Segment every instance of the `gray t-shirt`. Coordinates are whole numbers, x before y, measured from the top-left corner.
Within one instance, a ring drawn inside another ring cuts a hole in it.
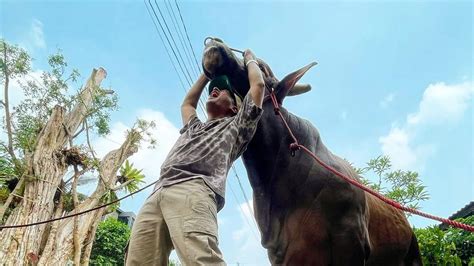
[[[225,183],[228,172],[233,163],[246,149],[248,143],[254,135],[257,124],[263,111],[262,109],[255,105],[249,92],[243,102],[241,107],[236,115],[232,117],[226,117],[205,122],[201,122],[197,116],[192,117],[190,120],[180,131],[181,135],[169,153],[161,168],[160,179],[155,186],[154,190],[192,179],[197,178],[202,178],[205,182],[217,195],[217,206],[219,211],[224,206],[225,190]]]

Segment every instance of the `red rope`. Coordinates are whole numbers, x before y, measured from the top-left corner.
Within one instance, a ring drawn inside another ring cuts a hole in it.
[[[280,110],[279,104],[276,98],[273,88],[270,95],[274,107],[275,114],[279,116],[287,129],[293,141],[290,145],[290,149],[293,155],[296,150],[302,149],[304,151],[321,165],[329,171],[345,180],[351,184],[367,192],[381,200],[386,203],[394,207],[403,211],[407,212],[444,223],[467,231],[474,232],[474,226],[473,226],[444,218],[435,216],[415,209],[404,206],[397,202],[391,199],[386,197],[378,192],[367,187],[360,183],[356,180],[348,177],[338,171],[332,167],[328,165],[321,160],[311,151],[303,145],[299,144],[297,139],[293,133],[287,122],[283,116]]]

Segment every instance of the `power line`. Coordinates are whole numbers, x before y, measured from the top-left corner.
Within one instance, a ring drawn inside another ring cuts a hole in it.
[[[177,0],[175,0],[175,5],[178,11],[178,12],[182,26],[184,29],[185,33],[189,46],[190,49],[193,55],[194,60],[198,69],[201,69],[201,65],[199,64],[195,53],[194,54],[194,49],[190,40],[186,25],[184,22],[183,16],[182,16],[180,8],[178,4]]]
[[[167,47],[165,43],[161,33],[155,21],[156,20],[159,24],[162,31],[167,40],[169,46],[173,53],[175,58],[178,63],[182,73],[186,80],[186,78],[185,73],[181,64],[170,41],[166,34],[156,13],[150,0],[148,0],[150,6],[153,11],[153,15],[146,2],[146,0],[144,0],[145,5],[152,20],[154,24],[161,41],[162,41],[163,46],[164,46],[169,58],[172,65],[179,78],[184,91],[187,93],[187,91],[184,85],[184,83],[179,73]],[[206,113],[204,109],[202,101],[200,103],[201,112],[205,115]],[[190,88],[191,86],[191,82],[187,79],[188,85]],[[153,16],[154,13],[154,19]]]
[[[199,65],[194,65],[192,61],[191,52],[188,52],[189,49],[187,45],[184,44],[185,40],[182,32],[178,22],[173,8],[172,7],[170,0],[166,1],[165,0],[165,5],[168,12],[169,17],[171,18],[175,33],[177,33],[181,46],[184,51],[184,53],[191,70],[195,72],[196,78],[198,75],[199,77],[200,69]],[[199,104],[201,104],[201,108],[204,109],[204,104],[202,99],[203,95],[202,93],[199,98]],[[183,60],[183,63],[186,67],[186,65]],[[177,47],[175,49],[179,50]],[[205,112],[203,111],[203,112],[205,116]]]
[[[232,165],[232,169],[234,172],[235,177],[237,178],[237,182],[239,183],[240,190],[241,190],[245,200],[247,208],[248,208],[250,213],[253,213],[252,208],[251,208],[249,199],[247,198],[247,194],[245,194],[245,191],[243,185],[242,187],[242,182],[240,182],[240,179],[238,173],[237,175],[237,170],[236,170],[234,165]],[[254,224],[254,225],[258,227],[257,223],[254,218],[252,220]]]
[[[179,60],[175,50],[174,49],[160,21],[154,7],[153,6],[151,2],[151,0],[148,0],[149,3],[155,18],[158,23],[169,46],[175,58],[178,63],[179,67],[183,74],[190,87],[192,83],[191,82],[186,75],[186,73],[183,69],[183,67],[180,60],[179,62]]]
[[[239,209],[243,216],[247,224],[248,225],[252,235],[254,236],[255,240],[259,241],[259,239],[252,226],[250,222],[248,217],[246,216],[244,211],[243,211],[242,207],[239,203],[238,197],[237,196],[231,185],[229,183],[229,187],[234,198],[235,199]],[[248,204],[246,204],[249,209],[249,211],[252,215],[252,208],[251,210]]]
[[[178,77],[184,91],[186,92],[186,88],[185,87],[182,79],[178,71],[167,47],[160,32],[151,12],[146,2],[146,0],[144,0],[145,5],[150,16],[160,39],[163,45],[164,46],[169,59]]]
[[[198,63],[196,55],[195,55],[193,47],[191,42],[190,41],[189,35],[181,13],[181,11],[178,4],[177,0],[175,0],[175,4],[177,8],[180,18],[186,34],[187,39],[189,44],[195,60],[196,65],[199,67],[199,63]]]
[[[167,9],[169,16],[172,18],[173,26],[178,35],[180,41],[181,47],[182,47],[184,51],[189,64],[191,65],[191,68],[198,77],[200,71],[198,67],[197,69],[195,65],[192,61],[191,52],[186,44],[184,44],[185,40],[180,26],[177,20],[175,12],[171,4],[171,0],[165,0],[165,5]]]
[[[155,4],[162,19],[168,33],[173,43],[176,48],[178,54],[180,58],[184,65],[184,61],[180,52],[178,48],[177,50],[177,45],[171,32],[166,21],[156,0],[154,0]],[[192,78],[187,68],[185,68],[186,72],[186,73],[191,81],[190,83],[190,87],[192,83]]]

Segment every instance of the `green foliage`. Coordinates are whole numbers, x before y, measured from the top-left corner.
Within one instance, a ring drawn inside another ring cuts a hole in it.
[[[9,158],[5,156],[6,157],[1,156],[3,157],[0,157],[0,187],[5,186],[6,182],[13,179],[18,178],[15,168],[13,164],[9,159]]]
[[[147,148],[155,148],[155,147],[157,143],[156,139],[153,138],[152,133],[150,130],[155,128],[157,124],[153,121],[149,121],[142,119],[138,119],[134,126],[133,125],[132,129],[127,132],[130,136],[131,141],[132,145],[137,145],[143,140],[151,145]]]
[[[145,182],[143,180],[145,176],[142,174],[142,170],[139,170],[133,167],[133,164],[130,164],[128,160],[126,160],[125,164],[121,167],[120,171],[119,182],[123,183],[128,182],[130,182],[125,186],[125,190],[130,193],[130,192],[134,192],[138,190],[139,189],[138,185]]]
[[[101,88],[97,88],[93,97],[93,107],[88,111],[89,115],[88,119],[91,123],[98,134],[102,136],[110,133],[109,123],[110,119],[110,111],[116,110],[117,106],[118,98],[116,94],[111,93],[111,90],[105,90]]]
[[[8,187],[0,186],[0,204],[4,204],[10,194],[10,189],[9,191]]]
[[[130,235],[130,230],[127,225],[114,218],[109,218],[99,224],[96,234],[92,249],[90,261],[90,265],[124,265],[124,250]]]
[[[458,228],[449,227],[446,231],[446,241],[452,243],[456,246],[456,251],[461,260],[463,265],[474,265],[474,233],[469,232]],[[474,225],[474,215],[466,218],[455,219],[458,221],[465,224]]]
[[[456,247],[455,243],[447,238],[446,232],[442,230],[437,226],[430,227],[419,229],[415,229],[415,233],[417,238],[424,266],[425,265],[461,265],[461,260],[456,252]]]
[[[29,78],[22,82],[21,85],[26,99],[24,100],[14,109],[19,117],[19,120],[27,121],[31,121],[40,127],[46,122],[49,117],[54,106],[59,105],[70,111],[73,101],[73,97],[69,92],[68,82],[75,82],[79,75],[78,70],[72,70],[69,74],[66,73],[67,63],[60,50],[48,57],[48,62],[50,67],[49,71],[42,72],[39,81],[34,75],[29,75]]]
[[[17,116],[15,123],[17,130],[13,136],[13,140],[14,146],[23,150],[23,152],[32,152],[34,149],[37,137],[43,126],[44,121],[42,121],[31,115],[26,113]]]
[[[107,190],[101,198],[101,202],[105,204],[117,200],[118,198],[115,192],[111,190]],[[118,202],[108,206],[106,212],[109,213],[114,211],[120,206],[120,202]]]
[[[419,202],[429,199],[429,196],[424,185],[422,183],[417,172],[411,171],[404,171],[400,170],[392,171],[391,169],[392,165],[388,156],[380,156],[371,160],[370,160],[365,168],[359,168],[355,170],[361,175],[372,172],[377,176],[377,181],[372,181],[364,177],[361,178],[362,183],[392,199],[410,208],[419,209]]]
[[[25,50],[15,45],[11,45],[7,43],[4,39],[0,39],[0,79],[3,83],[7,75],[10,80],[24,75],[30,71],[31,67],[31,58]]]

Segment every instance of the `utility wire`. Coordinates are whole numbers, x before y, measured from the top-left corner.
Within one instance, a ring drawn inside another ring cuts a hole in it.
[[[169,45],[172,50],[173,53],[175,58],[178,63],[180,68],[183,75],[185,75],[180,61],[179,60],[167,36],[166,35],[164,30],[152,5],[151,1],[149,0],[148,1],[153,13],[150,10],[146,2],[146,0],[144,0],[145,5],[152,20],[155,26],[155,28],[165,49],[167,53],[171,63],[176,73],[177,74],[185,94],[187,93],[184,83],[178,71],[169,51],[164,41],[164,39],[155,21],[156,19],[160,25],[160,27],[163,33],[166,38]],[[200,107],[201,111],[204,115],[206,114],[202,101],[201,102]],[[188,80],[188,85],[190,88],[191,84]]]
[[[177,54],[178,52],[179,57],[183,63],[184,65],[184,61],[180,52],[178,48],[177,50],[177,45],[171,32],[160,8],[156,0],[154,0],[155,4],[160,15],[162,19],[166,29],[173,43],[176,48]],[[187,68],[185,68],[187,74],[190,81],[190,87],[192,84],[192,80],[193,80]]]
[[[185,40],[174,11],[172,6],[170,0],[166,1],[165,0],[165,5],[168,12],[169,17],[171,18],[174,30],[177,34],[182,48],[184,51],[185,56],[192,72],[194,71],[195,76],[199,76],[200,72],[200,67],[199,65],[195,65],[192,61],[191,52],[188,52],[189,49],[187,45],[184,44]],[[204,109],[204,103],[202,99],[204,94],[201,94],[199,98],[199,104],[201,104],[201,108]],[[186,63],[183,62],[183,63],[186,67]],[[175,49],[179,50],[177,47]]]
[[[179,66],[179,67],[185,78],[188,83],[188,84],[190,87],[192,83],[191,82],[188,78],[185,73],[186,73],[183,69],[183,67],[180,60],[179,62],[179,60],[175,50],[174,50],[172,45],[161,23],[151,2],[151,0],[148,0],[149,3],[154,16],[159,25],[168,44]]]
[[[169,15],[172,18],[173,26],[178,35],[181,46],[182,47],[184,51],[189,64],[194,72],[195,75],[198,76],[200,72],[199,67],[197,69],[192,58],[191,51],[189,51],[189,47],[185,43],[184,35],[176,17],[176,15],[170,0],[165,0],[165,4]]]
[[[198,69],[200,64],[198,63],[196,55],[195,55],[193,47],[189,37],[189,35],[181,13],[181,11],[178,4],[177,0],[175,0],[175,4],[177,8],[182,24],[184,28],[189,45],[194,56],[195,62],[198,67]]]
[[[200,69],[201,69],[201,64],[199,64],[195,53],[194,54],[194,49],[190,40],[186,25],[184,22],[183,16],[182,16],[180,8],[178,4],[177,0],[175,0],[175,5],[178,11],[179,16],[181,21],[182,26],[184,29],[185,33],[189,46],[189,47],[192,52],[195,63],[197,68]]]
[[[250,230],[255,240],[259,241],[258,234],[256,234],[251,223],[243,210],[241,205],[240,204],[237,196],[231,185],[229,183],[229,187],[234,198],[237,204],[240,211],[244,217],[244,219],[249,227]],[[247,208],[249,208],[249,211],[252,215],[252,208],[251,210],[249,206],[247,203]]]

